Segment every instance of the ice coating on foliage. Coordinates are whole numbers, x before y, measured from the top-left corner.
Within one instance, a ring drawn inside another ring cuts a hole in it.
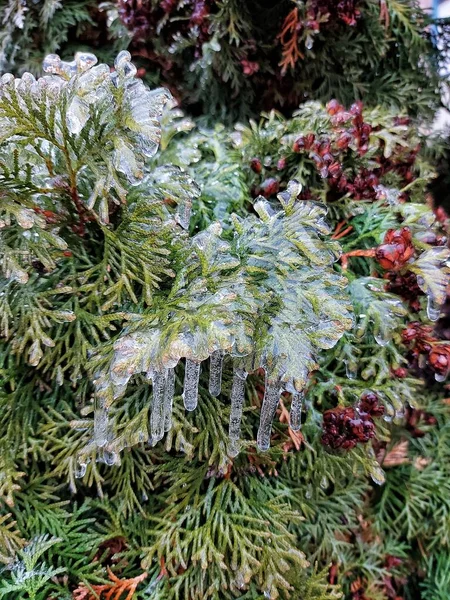
[[[350,290],[355,306],[355,313],[359,316],[355,333],[357,339],[361,339],[368,331],[372,333],[377,344],[384,346],[388,344],[399,325],[408,314],[407,309],[400,298],[396,295],[386,292],[384,280],[367,277],[354,280],[350,285]],[[348,372],[351,379],[356,365],[351,365],[347,362]]]
[[[212,395],[220,395],[223,356],[230,355],[234,365],[231,401],[229,454],[234,456],[238,453],[246,375],[261,368],[265,370],[267,382],[257,446],[264,450],[269,446],[271,426],[282,390],[294,394],[292,425],[298,427],[301,417],[300,398],[311,372],[317,368],[317,357],[319,350],[333,347],[354,322],[346,290],[347,280],[333,270],[332,265],[339,255],[339,244],[323,237],[330,232],[324,219],[327,210],[318,203],[297,201],[300,184],[292,182],[279,200],[285,210],[277,210],[261,197],[256,200],[255,209],[258,215],[234,219],[234,237],[225,239],[220,223],[214,223],[190,239],[189,267],[180,271],[161,312],[153,316],[151,305],[146,314],[135,318],[129,329],[122,332],[112,344],[105,377],[111,384],[110,394],[115,400],[122,396],[131,377],[138,373],[166,374],[159,387],[154,384],[156,396],[152,403],[149,437],[153,443],[161,434],[161,421],[164,414],[164,431],[170,430],[175,368],[180,361],[186,363],[182,396],[186,410],[194,410],[197,405],[201,362],[209,366],[209,387]],[[172,183],[168,170],[154,176],[163,182],[165,195],[176,200],[187,188]]]
[[[417,283],[420,288],[427,296],[427,315],[430,320],[435,321],[439,318],[441,306],[445,303],[446,297],[446,293],[450,272],[450,251],[447,247],[438,246],[429,249],[423,252],[408,268],[417,275]]]
[[[100,448],[106,445],[108,438],[108,412],[107,408],[100,398],[95,409],[94,428],[94,441]]]
[[[161,139],[161,119],[164,108],[172,102],[171,93],[164,89],[151,90],[136,76],[136,67],[132,64],[129,52],[123,50],[116,58],[114,72],[105,64],[98,64],[94,54],[78,52],[73,61],[64,61],[55,53],[44,58],[43,69],[46,75],[36,80],[30,73],[24,73],[21,78],[15,79],[10,73],[0,77],[0,126],[5,122],[0,138],[10,141],[12,134],[26,137],[32,135],[34,142],[45,143],[51,164],[63,160],[78,161],[81,142],[84,149],[83,160],[89,153],[91,160],[83,167],[92,170],[96,188],[86,197],[81,197],[79,201],[96,212],[101,222],[107,224],[109,220],[108,200],[117,203],[126,199],[127,189],[121,184],[119,174],[125,176],[129,183],[134,184],[143,179],[146,161],[156,153]],[[47,187],[48,174],[45,169],[33,169],[34,184],[39,187]],[[15,105],[16,109],[13,116],[8,109],[9,105]],[[88,149],[86,144],[95,139],[95,146]],[[68,148],[68,155],[62,156],[64,147]],[[67,144],[67,135],[74,138]],[[82,161],[77,168],[84,166]]]

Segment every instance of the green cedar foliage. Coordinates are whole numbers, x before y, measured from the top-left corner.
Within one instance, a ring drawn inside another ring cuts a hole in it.
[[[302,102],[313,99],[325,102],[334,97],[347,105],[357,99],[363,99],[373,106],[382,105],[429,115],[438,104],[437,52],[433,47],[427,28],[429,21],[416,0],[279,0],[275,1],[249,0],[244,3],[234,0],[192,0],[188,2],[143,0],[118,0],[107,5],[113,36],[121,33],[126,44],[129,39],[129,49],[149,73],[149,80],[167,85],[176,90],[185,105],[191,105],[203,115],[224,120],[253,116],[263,109],[281,108],[286,111],[294,109]]]
[[[53,54],[45,62],[46,76],[2,77],[0,90],[1,310],[0,525],[1,595],[6,598],[94,598],[106,590],[135,590],[135,598],[296,598],[329,600],[352,594],[358,585],[374,598],[386,598],[387,583],[402,592],[419,588],[430,597],[444,589],[449,517],[446,495],[448,462],[447,411],[437,383],[426,393],[420,369],[409,372],[401,333],[408,322],[434,320],[445,297],[449,253],[441,239],[442,229],[423,199],[432,170],[416,153],[419,139],[412,124],[383,110],[307,103],[288,120],[274,111],[243,127],[204,129],[171,108],[170,95],[162,89],[150,91],[138,78],[126,52],[117,57],[114,73],[84,52],[67,64]],[[370,420],[378,441],[344,446],[326,442],[322,415],[326,410],[351,411],[368,391],[375,392],[386,418]],[[218,353],[224,353],[221,391],[211,388],[211,370]],[[412,297],[386,285],[392,273],[404,283],[415,277]],[[424,438],[416,436],[410,416],[427,416]],[[380,463],[392,464],[400,443],[403,450],[396,466],[388,468],[385,487],[372,487],[385,479]],[[409,560],[427,576],[410,576]],[[173,407],[168,391],[170,377],[174,377]]]
[[[68,60],[77,50],[92,51],[109,63],[120,49],[128,49],[139,63],[150,85],[167,85],[185,105],[207,117],[230,121],[256,115],[263,109],[281,108],[288,113],[304,101],[315,99],[325,102],[334,97],[349,106],[355,99],[363,99],[368,103],[430,116],[439,104],[438,53],[432,43],[428,20],[416,0],[289,0],[248,0],[244,3],[237,0],[114,0],[98,3],[87,0],[4,0],[0,5],[0,71],[40,73],[41,62],[48,53],[57,51]]]

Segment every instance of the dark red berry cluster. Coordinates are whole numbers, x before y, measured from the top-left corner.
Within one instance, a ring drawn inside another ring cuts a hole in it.
[[[418,370],[422,370],[428,368],[437,375],[438,378],[444,379],[450,371],[450,343],[445,340],[441,340],[436,337],[431,326],[424,325],[418,322],[412,322],[408,326],[402,333],[402,340],[409,348],[409,353],[408,357],[412,367]]]
[[[293,153],[307,153],[314,163],[321,177],[327,179],[330,187],[330,201],[335,194],[338,198],[345,193],[356,200],[376,200],[383,199],[383,193],[380,189],[381,178],[388,172],[395,172],[406,185],[414,178],[413,168],[419,148],[407,151],[399,145],[389,157],[384,156],[384,142],[378,139],[376,148],[372,145],[374,167],[370,169],[366,167],[355,168],[348,160],[353,152],[362,157],[368,152],[371,133],[378,129],[363,119],[363,106],[361,102],[355,102],[348,111],[335,99],[326,104],[333,130],[330,136],[317,137],[311,133],[301,135],[295,139],[292,147]],[[406,118],[398,117],[395,124],[402,124]],[[404,200],[405,196],[400,196],[399,201]]]
[[[383,244],[376,249],[375,256],[380,266],[384,269],[390,271],[398,271],[414,256],[415,250],[413,245],[411,232],[408,227],[404,227],[399,230],[390,229],[386,232]]]
[[[366,392],[361,397],[359,401],[355,406],[347,407],[338,407],[325,411],[323,415],[323,432],[321,440],[322,444],[330,447],[334,449],[350,449],[355,447],[359,443],[366,443],[375,436],[374,418],[384,415],[384,407],[379,402],[378,396],[372,392]]]
[[[387,292],[395,294],[399,296],[408,303],[411,310],[417,313],[421,308],[419,297],[424,295],[417,282],[417,276],[411,272],[407,272],[403,274],[393,271],[386,274],[388,281],[386,288]]]

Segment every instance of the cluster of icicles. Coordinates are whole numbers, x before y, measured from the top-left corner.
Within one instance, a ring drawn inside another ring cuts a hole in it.
[[[149,423],[151,445],[155,445],[172,428],[172,414],[175,391],[175,368],[168,368],[150,373],[146,376],[152,381],[153,393]],[[245,385],[248,374],[239,360],[234,360],[233,375],[230,401],[231,407],[229,425],[229,436],[228,453],[230,457],[236,457],[240,450],[241,424],[245,394]],[[265,392],[261,410],[257,442],[258,449],[265,451],[269,448],[272,425],[282,392],[285,387],[281,381],[271,382],[266,378]],[[194,411],[197,406],[201,362],[186,358],[182,398],[186,411]],[[96,408],[94,420],[94,442],[96,446],[104,449],[104,463],[113,464],[117,461],[117,454],[108,450],[109,427],[108,422],[108,411],[100,401]],[[223,364],[225,353],[219,350],[212,353],[210,357],[209,386],[209,393],[216,398],[221,393]],[[303,392],[293,391],[292,395],[290,415],[290,428],[297,432],[301,427],[302,408],[304,396]],[[80,476],[84,475],[83,463]]]

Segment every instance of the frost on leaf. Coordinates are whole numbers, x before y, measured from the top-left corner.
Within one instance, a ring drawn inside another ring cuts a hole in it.
[[[185,364],[183,397],[186,410],[193,410],[197,403],[199,377],[209,361],[211,394],[220,394],[222,364],[224,359],[233,361],[234,374],[231,395],[230,440],[229,453],[234,456],[239,450],[240,426],[247,374],[261,368],[266,371],[266,394],[262,410],[258,445],[262,450],[268,447],[273,417],[282,391],[301,394],[310,373],[317,368],[317,356],[321,349],[332,348],[353,323],[351,306],[346,291],[347,280],[333,270],[333,263],[339,255],[339,245],[325,237],[329,231],[325,221],[326,210],[319,204],[301,202],[285,197],[285,210],[276,211],[262,198],[256,199],[255,208],[256,214],[243,219],[234,216],[234,236],[231,241],[225,239],[220,225],[216,223],[191,238],[184,257],[186,266],[180,269],[170,291],[162,294],[147,311],[135,319],[114,342],[103,349],[95,360],[104,368],[98,395],[103,395],[107,406],[126,392],[126,387],[133,374],[146,373],[153,383],[149,438],[155,443],[169,424],[173,395],[173,370],[182,360]],[[105,446],[114,449],[114,438]]]

